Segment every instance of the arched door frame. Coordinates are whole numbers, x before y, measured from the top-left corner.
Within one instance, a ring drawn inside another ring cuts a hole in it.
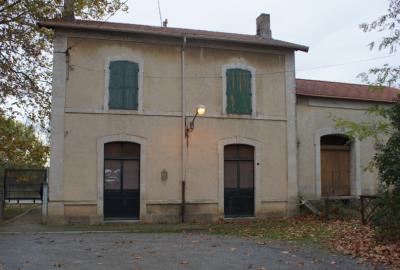
[[[317,198],[320,198],[322,193],[321,188],[321,137],[328,135],[346,135],[345,130],[331,127],[327,127],[316,130],[314,138],[315,152],[315,193]],[[361,164],[360,141],[356,138],[351,145],[351,189],[351,195],[355,195],[357,196],[361,195]]]
[[[144,216],[146,212],[146,199],[145,195],[146,175],[146,141],[144,138],[132,135],[124,134],[117,134],[98,138],[97,143],[98,168],[97,175],[97,185],[98,189],[97,204],[97,211],[98,215],[104,218],[104,146],[106,143],[117,142],[125,142],[136,143],[140,145],[140,215],[139,220],[144,220]]]
[[[261,206],[260,185],[261,174],[260,176],[261,152],[261,144],[257,141],[251,139],[239,137],[234,137],[230,138],[223,139],[218,142],[218,148],[219,170],[218,193],[218,213],[220,217],[224,218],[224,146],[232,144],[242,144],[252,146],[254,147],[254,209],[254,213],[256,217],[259,212]]]

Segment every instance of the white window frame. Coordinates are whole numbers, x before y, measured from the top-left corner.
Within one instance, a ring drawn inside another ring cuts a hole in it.
[[[253,67],[243,63],[234,63],[230,64],[227,64],[222,66],[222,76],[223,80],[222,95],[222,115],[232,115],[244,117],[249,117],[249,115],[228,114],[226,110],[227,102],[227,97],[226,93],[227,89],[227,78],[226,74],[227,70],[232,69],[241,69],[246,70],[251,72],[251,77],[252,75],[251,81],[252,103],[252,112],[251,116],[256,118],[256,69]]]
[[[116,56],[112,57],[106,57],[105,60],[104,72],[105,74],[105,82],[104,105],[104,111],[123,112],[134,112],[143,113],[143,104],[142,100],[143,88],[143,72],[144,62],[142,58],[131,56]],[[109,109],[109,84],[110,76],[109,67],[112,61],[126,61],[133,62],[137,63],[139,67],[138,78],[138,106],[137,110],[117,109]]]

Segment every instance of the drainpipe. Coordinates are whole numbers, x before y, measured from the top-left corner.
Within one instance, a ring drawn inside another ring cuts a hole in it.
[[[184,35],[181,51],[181,108],[182,112],[181,125],[181,158],[182,156],[181,165],[181,173],[182,177],[181,188],[181,223],[185,222],[185,201],[186,179],[187,156],[186,139],[185,135],[186,119],[186,102],[184,78],[185,76],[185,52],[187,39]]]

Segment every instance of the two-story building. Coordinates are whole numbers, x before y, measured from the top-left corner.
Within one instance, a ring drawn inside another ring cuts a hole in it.
[[[51,163],[49,185],[49,222],[73,222],[75,218],[95,223],[113,219],[139,219],[145,221],[216,220],[223,217],[254,216],[259,217],[290,212],[296,209],[298,192],[297,177],[295,110],[295,77],[294,54],[295,50],[308,51],[307,47],[274,39],[271,35],[269,15],[263,13],[257,20],[257,36],[152,26],[78,20],[41,22],[41,26],[55,29],[51,140]],[[196,117],[194,130],[185,132],[199,105],[205,106],[206,114]]]
[[[249,35],[116,23],[78,20],[56,20],[41,22],[41,26],[55,30],[51,136],[51,163],[49,181],[48,221],[54,223],[87,222],[92,224],[110,220],[137,220],[149,222],[212,221],[222,218],[283,216],[295,213],[298,208],[298,195],[316,199],[323,195],[358,195],[361,191],[362,150],[357,142],[350,147],[342,138],[328,138],[323,136],[341,134],[325,114],[331,107],[347,116],[343,109],[361,116],[365,103],[326,94],[327,85],[316,86],[317,82],[298,81],[298,102],[296,106],[295,51],[308,51],[308,47],[274,39],[271,35],[269,15],[263,14],[257,18],[257,35]],[[374,190],[377,177],[365,189]],[[333,185],[331,181],[340,181],[349,186]],[[334,165],[337,159],[343,160],[342,165]],[[321,158],[332,163],[322,163]],[[318,91],[326,93],[318,96]],[[351,166],[352,173],[347,174]]]

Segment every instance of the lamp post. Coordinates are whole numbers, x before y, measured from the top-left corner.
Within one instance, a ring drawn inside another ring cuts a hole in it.
[[[198,115],[204,115],[206,110],[204,105],[198,105],[196,111],[196,113],[192,120],[191,120],[189,124],[185,121],[185,136],[188,141],[188,139],[190,134],[194,129],[194,124],[195,120]]]
[[[189,146],[189,138],[190,134],[194,129],[194,124],[195,120],[198,115],[204,115],[206,110],[204,105],[198,105],[196,109],[196,111],[195,115],[188,125],[187,121],[187,117],[185,115],[185,131],[186,145],[186,149],[182,149],[183,153],[183,172],[182,191],[181,214],[182,222],[184,222],[185,212],[185,200],[186,194],[185,196],[186,186],[186,176],[187,158],[187,154]]]

